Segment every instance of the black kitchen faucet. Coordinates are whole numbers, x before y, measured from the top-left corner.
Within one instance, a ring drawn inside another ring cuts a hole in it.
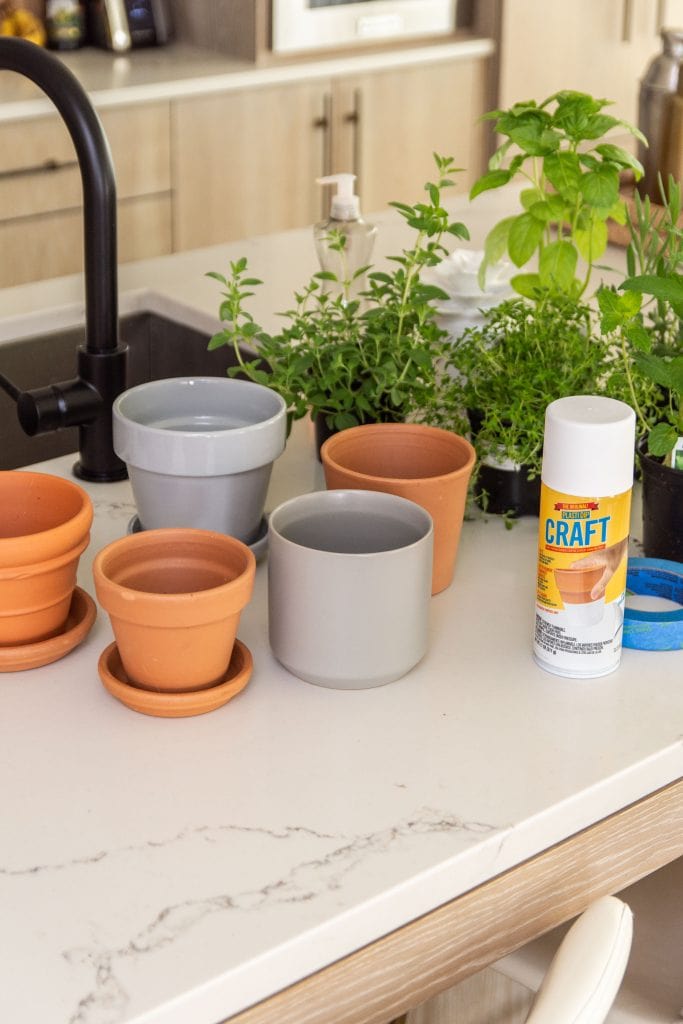
[[[56,106],[72,138],[80,168],[83,196],[85,302],[85,344],[78,349],[77,378],[23,392],[0,373],[0,387],[16,401],[19,421],[24,431],[31,436],[73,426],[79,426],[79,459],[74,468],[75,475],[88,481],[109,482],[126,478],[126,466],[114,453],[112,442],[112,402],[126,387],[127,348],[118,339],[117,261],[116,240],[116,187],[109,146],[98,117],[85,91],[75,77],[59,59],[32,42],[13,38],[0,38],[0,69],[11,70],[33,80]]]

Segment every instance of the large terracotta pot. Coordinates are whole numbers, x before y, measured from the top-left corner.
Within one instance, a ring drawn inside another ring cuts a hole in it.
[[[326,441],[321,450],[327,488],[357,488],[392,493],[416,502],[431,514],[434,525],[434,555],[431,593],[435,594],[446,588],[452,580],[466,502],[468,485],[475,461],[475,450],[466,439],[449,431],[419,424],[386,423],[365,425],[342,431]]]
[[[79,559],[88,544],[93,514],[92,504],[86,492],[76,484],[49,474],[20,471],[0,471],[0,646],[22,646],[54,636],[64,627],[73,597]]]
[[[140,688],[168,692],[190,692],[210,687],[223,680],[230,662],[241,612],[252,596],[256,558],[245,544],[227,535],[201,530],[168,528],[129,535],[110,544],[97,554],[93,566],[97,598],[110,617],[121,662],[129,681]]]

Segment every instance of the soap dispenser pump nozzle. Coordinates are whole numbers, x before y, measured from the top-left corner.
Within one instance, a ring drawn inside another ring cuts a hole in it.
[[[332,197],[330,215],[333,220],[347,221],[358,220],[360,216],[360,199],[354,192],[354,183],[357,175],[350,173],[338,173],[316,179],[318,184],[325,185],[336,185],[337,191]]]

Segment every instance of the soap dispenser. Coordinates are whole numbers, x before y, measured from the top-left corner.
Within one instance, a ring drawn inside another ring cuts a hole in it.
[[[359,294],[365,287],[364,274],[360,273],[369,264],[377,231],[377,227],[368,223],[361,218],[359,197],[353,191],[355,175],[350,173],[340,173],[316,179],[319,185],[336,185],[336,192],[332,197],[329,218],[314,225],[314,238],[321,269],[336,276],[336,282],[324,282],[328,291],[341,295],[345,302],[358,298]]]

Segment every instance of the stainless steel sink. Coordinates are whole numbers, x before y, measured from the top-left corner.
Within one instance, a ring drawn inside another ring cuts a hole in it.
[[[120,337],[129,347],[127,387],[151,380],[187,375],[225,376],[228,366],[236,364],[234,353],[226,347],[207,352],[208,335],[192,327],[152,312],[137,312],[120,317]],[[75,327],[23,339],[0,346],[0,362],[3,372],[22,389],[33,388],[69,378],[74,372],[76,348],[83,343],[83,328]],[[78,450],[78,429],[74,428],[28,438],[18,426],[15,404],[0,392],[0,469],[16,468]]]

